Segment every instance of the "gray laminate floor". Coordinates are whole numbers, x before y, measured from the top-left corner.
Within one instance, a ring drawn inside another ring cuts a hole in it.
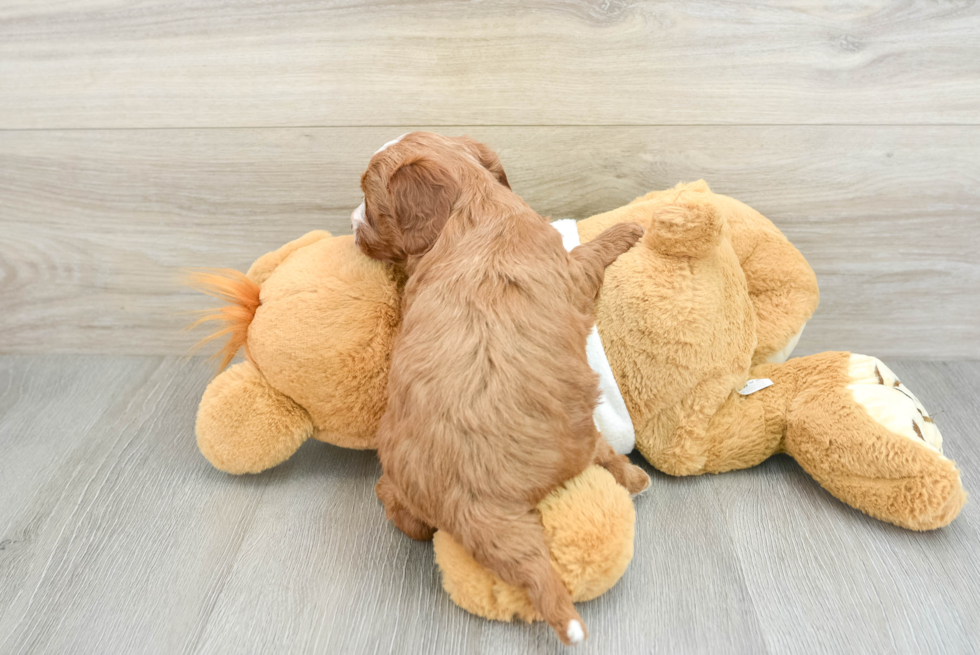
[[[457,609],[440,588],[430,545],[410,542],[386,522],[371,489],[380,471],[374,455],[310,442],[287,464],[259,476],[231,477],[212,469],[197,451],[192,431],[196,404],[211,371],[206,365],[176,358],[26,357],[0,357],[0,653],[554,653],[562,650],[546,626],[486,622]],[[948,529],[916,534],[869,519],[832,499],[787,458],[778,457],[753,470],[678,480],[654,473],[653,489],[637,500],[636,554],[623,580],[602,598],[579,606],[592,632],[583,653],[877,653],[975,653],[980,639],[980,505],[971,503]],[[959,461],[968,490],[980,489],[980,442],[978,438],[980,363],[888,362],[930,409],[944,434],[947,454]]]

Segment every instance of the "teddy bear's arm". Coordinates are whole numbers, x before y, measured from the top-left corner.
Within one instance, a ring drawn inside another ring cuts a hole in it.
[[[236,364],[218,375],[206,388],[199,406],[195,429],[199,448],[204,455],[216,468],[233,474],[256,473],[272,467],[286,460],[314,433],[314,426],[307,411],[272,386],[251,361]]]
[[[805,324],[817,307],[819,292],[815,275],[803,256],[767,218],[750,207],[727,196],[714,193],[702,179],[691,183],[682,183],[667,191],[653,191],[635,199],[626,207],[634,207],[650,201],[677,204],[683,197],[690,201],[702,195],[704,204],[713,206],[723,216],[728,228],[728,236],[741,264],[757,317],[758,344],[753,357],[753,365],[771,361],[784,362]]]
[[[754,209],[725,196],[715,195],[717,201],[724,207],[732,245],[741,264],[756,313],[758,342],[753,358],[753,366],[770,361],[780,362],[785,360],[819,302],[819,291],[815,274],[803,256],[770,221]]]
[[[276,250],[268,253],[257,259],[248,270],[247,276],[260,286],[280,264],[296,251],[322,239],[331,237],[330,233],[324,230],[315,230],[287,243]]]

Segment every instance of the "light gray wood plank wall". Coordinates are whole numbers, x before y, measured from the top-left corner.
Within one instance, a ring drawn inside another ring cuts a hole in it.
[[[213,469],[198,452],[193,437],[194,409],[211,371],[197,361],[163,357],[0,356],[0,612],[0,652],[12,655],[58,653],[479,653],[513,655],[566,652],[546,626],[489,622],[458,609],[441,589],[430,544],[409,541],[388,522],[372,491],[380,470],[375,454],[309,442],[284,465],[258,476],[233,477]],[[651,470],[654,485],[638,499],[635,557],[620,583],[598,599],[578,606],[592,633],[581,653],[976,653],[980,638],[980,505],[971,501],[949,528],[918,534],[878,522],[834,500],[786,456],[778,456],[756,468],[713,476],[674,479]],[[979,362],[929,363],[905,361],[895,364],[895,370],[930,410],[944,436],[946,453],[959,462],[967,490],[980,488]]]
[[[0,353],[58,352],[183,354],[201,335],[179,331],[192,318],[186,312],[208,306],[208,300],[180,286],[181,267],[228,266],[244,269],[258,256],[314,228],[349,234],[349,212],[360,200],[359,175],[374,149],[406,128],[294,128],[211,130],[89,130],[0,132],[0,305]],[[583,218],[624,204],[643,192],[702,177],[716,190],[744,200],[771,218],[801,250],[818,272],[823,300],[800,345],[805,350],[847,349],[885,356],[980,357],[980,233],[976,211],[980,204],[980,129],[969,127],[710,126],[704,127],[488,127],[446,130],[481,137],[498,148],[515,190],[543,215]]]
[[[205,3],[192,1],[74,0],[60,3],[6,2],[0,7],[0,124],[8,128],[365,125],[579,124],[980,123],[980,10],[975,3],[873,0],[841,4],[813,0],[767,5],[720,0],[664,2],[525,0],[486,3],[381,1],[243,0]]]
[[[835,348],[913,357],[980,358],[980,277],[977,260],[980,217],[980,7],[974,3],[883,2],[837,5],[813,0],[770,6],[715,0],[695,3],[537,0],[494,3],[228,0],[218,3],[103,0],[71,0],[55,3],[0,1],[0,304],[0,353],[185,353],[196,336],[178,333],[187,311],[204,304],[177,285],[181,266],[246,266],[253,258],[316,226],[346,233],[348,212],[358,201],[357,176],[377,145],[415,126],[476,135],[500,150],[517,189],[541,213],[579,218],[617,206],[646,190],[698,178],[759,208],[777,223],[811,260],[822,282],[823,304],[800,345],[804,352]]]

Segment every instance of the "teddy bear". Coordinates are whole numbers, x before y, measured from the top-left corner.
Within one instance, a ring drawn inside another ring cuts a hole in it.
[[[657,470],[675,476],[716,473],[755,466],[777,452],[789,454],[831,495],[875,518],[912,530],[938,529],[954,519],[967,498],[955,463],[943,455],[940,430],[914,395],[879,359],[843,351],[788,359],[820,298],[815,275],[799,251],[760,213],[700,181],[646,194],[625,206],[560,228],[566,241],[586,242],[614,223],[632,221],[645,227],[643,241],[609,267],[595,309],[597,334],[588,356],[604,386],[596,421],[605,435],[599,410],[619,411],[621,425],[610,423],[618,453],[636,449]],[[218,469],[237,474],[262,471],[287,459],[309,438],[348,448],[370,449],[386,401],[385,388],[392,344],[400,323],[400,295],[405,279],[397,268],[368,259],[355,246],[352,238],[317,230],[258,259],[245,275],[232,271],[200,274],[197,284],[230,304],[203,320],[220,319],[226,326],[210,337],[226,336],[224,365],[241,349],[246,359],[219,374],[204,391],[195,429],[201,453]],[[634,512],[629,495],[603,470],[593,466],[552,493],[539,506],[554,563],[576,601],[599,596],[622,576],[632,556]],[[444,586],[457,604],[481,616],[502,620],[538,618],[525,595],[481,568],[451,537],[437,532],[433,542]]]

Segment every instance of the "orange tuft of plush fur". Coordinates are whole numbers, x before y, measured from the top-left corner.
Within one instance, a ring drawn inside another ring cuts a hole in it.
[[[248,329],[260,304],[260,290],[259,285],[243,273],[234,269],[201,269],[189,273],[189,284],[205,294],[225,301],[231,304],[214,309],[191,324],[189,330],[207,322],[215,322],[222,324],[210,334],[199,341],[195,348],[198,348],[214,340],[227,336],[227,341],[214,356],[221,358],[219,371],[225,369],[240,349],[244,348],[248,358]]]

